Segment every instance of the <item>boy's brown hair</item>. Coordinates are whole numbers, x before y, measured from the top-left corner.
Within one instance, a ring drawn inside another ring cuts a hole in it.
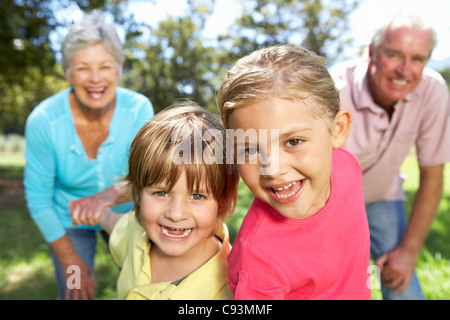
[[[141,224],[140,211],[141,192],[145,187],[161,183],[167,184],[169,191],[173,188],[181,174],[182,170],[186,170],[187,182],[190,190],[198,189],[204,175],[206,175],[206,187],[213,195],[219,205],[218,218],[223,221],[228,213],[231,214],[234,210],[237,197],[237,189],[239,178],[235,164],[226,164],[226,135],[225,130],[218,119],[214,118],[207,110],[190,101],[185,102],[167,108],[157,114],[141,128],[132,142],[129,160],[129,171],[125,179],[131,186],[135,212],[137,219]]]

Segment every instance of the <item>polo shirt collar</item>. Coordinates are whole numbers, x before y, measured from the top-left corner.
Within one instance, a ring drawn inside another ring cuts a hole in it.
[[[168,286],[173,286],[173,290],[168,295],[168,300],[185,300],[187,296],[191,300],[199,300],[197,299],[210,300],[227,284],[227,279],[223,276],[227,270],[227,257],[231,249],[229,242],[229,235],[227,227],[224,223],[222,227],[218,230],[217,235],[222,241],[222,247],[219,252],[202,266],[190,274],[177,285],[166,283],[160,283],[162,290]],[[151,245],[145,231],[144,231],[136,245],[143,251],[143,261],[150,261],[149,252]],[[133,294],[138,294],[147,299],[152,299],[155,293],[155,283],[148,286],[137,287],[132,290]],[[146,270],[142,270],[151,278],[150,269]],[[204,280],[206,279],[217,279],[214,281]],[[148,264],[143,263],[143,267]],[[203,286],[199,285],[204,284]]]

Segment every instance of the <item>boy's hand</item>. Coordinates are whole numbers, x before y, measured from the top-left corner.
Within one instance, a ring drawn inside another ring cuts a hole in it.
[[[101,215],[104,210],[111,207],[111,203],[98,198],[94,195],[95,196],[82,198],[78,200],[74,200],[70,202],[69,212],[73,220],[72,224],[75,225],[83,224],[88,225],[97,225],[99,221]]]

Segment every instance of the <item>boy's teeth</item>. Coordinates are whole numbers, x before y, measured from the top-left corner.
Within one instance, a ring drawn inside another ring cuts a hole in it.
[[[161,226],[161,230],[164,235],[175,238],[181,238],[185,237],[191,233],[192,229],[184,229],[172,228],[164,226]],[[182,233],[180,232],[183,231]]]

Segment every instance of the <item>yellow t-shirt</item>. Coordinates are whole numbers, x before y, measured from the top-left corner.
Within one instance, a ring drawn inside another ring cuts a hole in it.
[[[170,282],[151,283],[150,258],[150,253],[151,244],[145,231],[136,219],[134,212],[130,212],[118,221],[110,236],[110,250],[114,260],[121,269],[117,285],[117,294],[119,299],[154,300],[233,300],[228,284],[226,275],[227,271],[227,259],[230,249],[228,229],[224,223],[217,235],[222,241],[222,249],[208,261],[177,284]]]

